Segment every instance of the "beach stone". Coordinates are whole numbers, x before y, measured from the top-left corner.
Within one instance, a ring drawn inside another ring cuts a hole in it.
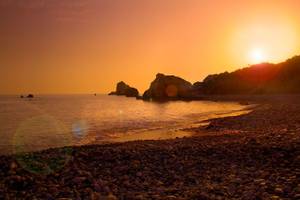
[[[168,197],[167,195],[165,199],[168,200],[177,200],[178,198],[176,196],[172,195],[168,195]]]
[[[138,200],[145,200],[146,198],[141,194],[139,194],[135,196],[135,199]]]
[[[136,175],[138,177],[142,177],[143,175],[143,173],[141,172],[137,172]]]
[[[106,200],[118,200],[118,199],[115,195],[111,194],[109,194],[106,198]]]
[[[95,190],[98,192],[101,192],[102,190],[102,188],[99,183],[95,182],[97,183],[93,183],[95,184],[93,185]]]
[[[270,197],[272,198],[270,199],[275,200],[280,199],[280,197],[275,195],[274,195]]]
[[[82,185],[83,183],[86,179],[86,177],[75,177],[73,180],[74,183],[78,185]]]
[[[251,138],[247,143],[250,145],[258,145],[258,143],[256,139],[255,138]]]
[[[17,169],[18,166],[16,162],[14,160],[12,163],[11,161],[10,169],[13,170]]]
[[[299,194],[295,194],[294,197],[294,199],[300,199],[300,192]]]
[[[90,200],[102,200],[103,199],[100,193],[96,192],[94,192],[92,193],[90,198],[92,199]]]
[[[16,175],[15,175],[8,177],[6,181],[6,183],[8,186],[10,188],[14,190],[20,191],[28,188],[32,183],[27,180],[26,179],[26,178]]]
[[[279,195],[283,194],[283,189],[278,187],[276,188],[275,188],[274,192]]]
[[[50,186],[48,189],[50,193],[54,195],[54,196],[58,194],[59,192],[58,187],[56,186]]]

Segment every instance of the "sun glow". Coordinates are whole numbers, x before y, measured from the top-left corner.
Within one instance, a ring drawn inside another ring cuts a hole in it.
[[[243,66],[246,64],[252,65],[253,64],[258,64],[264,62],[276,63],[281,62],[288,58],[293,56],[299,54],[299,39],[297,36],[299,29],[297,25],[292,18],[288,15],[279,15],[274,17],[274,19],[267,16],[263,13],[258,13],[256,18],[246,19],[241,23],[237,24],[235,28],[233,34],[231,34],[232,40],[229,40],[229,47],[232,51],[231,52],[231,60],[235,60],[236,66]]]
[[[260,48],[255,48],[251,51],[250,56],[250,58],[254,65],[255,64],[265,62],[267,61],[266,58],[267,60],[265,52]]]

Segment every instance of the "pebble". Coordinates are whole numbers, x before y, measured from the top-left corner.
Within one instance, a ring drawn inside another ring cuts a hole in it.
[[[296,199],[300,199],[300,194],[295,194],[294,197]]]
[[[280,197],[275,195],[274,195],[270,198],[274,200],[280,199]]]
[[[118,199],[115,195],[111,194],[109,194],[106,198],[106,200],[118,200]]]
[[[279,187],[275,188],[275,190],[274,190],[276,194],[282,194],[283,193],[283,189],[281,188],[277,188]]]

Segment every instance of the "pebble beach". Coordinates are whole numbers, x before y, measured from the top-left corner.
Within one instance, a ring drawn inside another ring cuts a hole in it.
[[[111,144],[70,147],[50,149],[39,152],[16,155],[5,155],[0,157],[0,199],[78,199],[107,200],[128,199],[132,200],[153,199],[167,199],[171,200],[196,199],[300,199],[300,103],[296,100],[289,101],[263,101],[253,109],[250,113],[239,116],[211,119],[208,126],[194,127],[187,130],[192,132],[194,136],[167,140],[137,141]]]

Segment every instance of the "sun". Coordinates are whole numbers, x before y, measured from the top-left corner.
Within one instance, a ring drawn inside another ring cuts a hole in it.
[[[265,61],[266,61],[266,55],[263,49],[259,48],[255,48],[251,50],[250,55],[250,59],[253,64],[261,63]]]

